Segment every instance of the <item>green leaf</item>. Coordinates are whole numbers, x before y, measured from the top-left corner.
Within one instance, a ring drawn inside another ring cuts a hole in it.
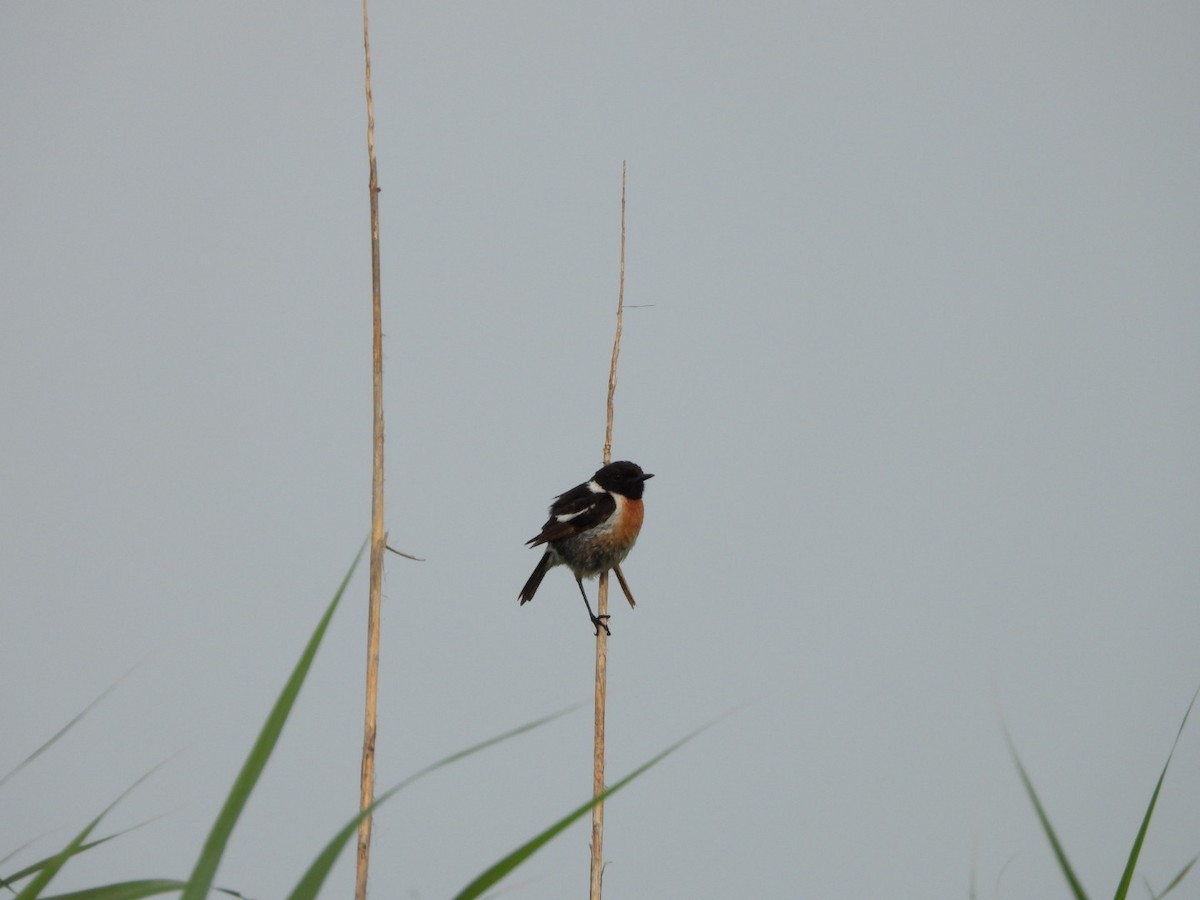
[[[30,839],[23,844],[10,851],[3,859],[0,859],[0,865],[8,862],[9,860],[18,855],[42,838],[46,836],[47,832]],[[7,888],[14,882],[22,879],[32,873],[31,871],[22,870],[21,872],[15,873],[7,878],[0,878],[0,888]]]
[[[186,887],[186,882],[169,879],[144,879],[117,883],[44,898],[41,900],[140,900],[140,898],[162,894],[179,892]],[[226,888],[214,888],[218,892],[243,900],[248,900],[240,893]]]
[[[42,900],[135,900],[160,894],[177,892],[186,887],[186,882],[164,879],[146,879],[116,883],[48,897]]]
[[[584,705],[577,703],[563,709],[515,728],[450,755],[422,769],[382,794],[366,809],[350,820],[325,847],[308,869],[289,896],[289,900],[314,900],[340,854],[363,820],[382,804],[398,792],[423,777],[443,767],[503,741],[544,725]]]
[[[11,770],[0,778],[0,787],[40,755],[61,738],[72,728],[82,720],[87,714],[116,688],[134,669],[130,669],[110,685],[45,742],[31,753]]]
[[[57,856],[51,856],[35,862],[5,878],[0,879],[0,888],[5,888],[34,874],[42,869]],[[71,856],[91,849],[146,825],[158,818],[156,817],[99,839],[80,845]]]
[[[212,886],[219,863],[232,832],[277,743],[330,621],[366,548],[364,542],[330,603],[269,715],[230,791],[205,842],[182,896],[182,900],[204,900]]]
[[[89,835],[109,811],[115,807],[117,803],[158,770],[162,763],[142,776],[114,800],[60,851],[45,862],[32,880],[16,896],[16,900],[32,900],[41,896],[42,889],[52,880],[71,857],[80,852]]]
[[[1087,900],[1087,896],[1068,861],[1064,850],[1053,829],[1031,781],[1018,755],[1011,737],[1005,726],[1004,734],[1020,776],[1056,857],[1060,867],[1077,900]]]
[[[1200,692],[1198,688],[1185,712],[1166,762],[1158,779],[1128,858],[1127,863],[1113,900],[1126,900],[1136,865],[1163,782],[1180,737]],[[1185,869],[1181,876],[1187,873]]]
[[[539,834],[516,849],[483,872],[456,895],[454,900],[472,900],[497,883],[570,825],[593,809],[598,804],[602,802],[713,724],[708,723],[673,744],[608,788],[598,796],[583,804]]]
[[[1161,893],[1154,895],[1154,900],[1161,900],[1174,890],[1185,878],[1196,863],[1200,859],[1200,855],[1190,860]]]

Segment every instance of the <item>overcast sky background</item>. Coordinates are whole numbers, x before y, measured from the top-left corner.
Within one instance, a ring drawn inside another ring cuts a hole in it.
[[[1200,54],[1200,6],[1168,3],[850,3],[811,4],[375,3],[372,20],[385,301],[388,526],[393,544],[428,561],[386,561],[378,755],[381,789],[453,751],[592,695],[593,637],[570,575],[552,572],[532,606],[517,607],[547,503],[599,465],[617,280],[620,162],[629,160],[627,304],[621,361],[614,454],[652,470],[643,538],[625,566],[640,606],[613,603],[608,731],[610,781],[730,707],[751,705],[688,745],[608,804],[606,898],[949,897],[1013,898],[1068,896],[1004,745],[1003,715],[1086,887],[1111,893],[1200,672]],[[180,754],[118,807],[101,831],[166,817],[73,863],[54,884],[60,891],[129,877],[185,877],[260,724],[370,525],[370,272],[361,23],[355,3],[5,2],[0,14],[0,685],[0,772],[7,771],[134,665],[134,672],[78,728],[0,790],[0,858],[42,834],[3,870],[53,852],[143,772]],[[436,774],[398,796],[375,820],[373,897],[443,898],[591,794],[591,715],[588,709]],[[217,882],[261,900],[282,896],[357,803],[366,590],[365,568],[334,623],[276,754],[233,838]],[[1144,850],[1142,870],[1159,890],[1200,848],[1200,721],[1185,730]],[[587,891],[588,825],[582,822],[523,867],[506,896],[555,900]],[[350,895],[353,854],[347,851],[326,896]]]

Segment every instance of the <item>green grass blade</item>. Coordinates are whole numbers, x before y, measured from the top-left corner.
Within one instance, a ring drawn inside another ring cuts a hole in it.
[[[1146,812],[1140,826],[1115,895],[1113,900],[1126,900],[1136,865],[1163,782],[1180,737],[1200,692],[1199,688],[1194,694],[1182,720],[1170,752],[1155,787]]]
[[[111,884],[44,898],[42,900],[133,900],[168,893],[178,892],[186,886],[186,882],[164,879],[146,879]]]
[[[1198,860],[1200,860],[1200,856],[1196,856],[1183,867],[1183,868],[1167,886],[1161,893],[1153,895],[1153,900],[1161,900],[1174,890],[1184,880]]]
[[[24,851],[50,832],[46,832],[41,835],[30,839],[13,850],[0,860],[0,865],[5,864],[11,859]],[[9,887],[11,883],[22,879],[32,873],[24,871],[15,874],[6,878],[0,878],[0,889]]]
[[[1054,831],[1027,772],[1022,764],[1010,735],[1005,727],[1004,734],[1020,776],[1038,817],[1050,843],[1059,865],[1074,895],[1077,900],[1087,900],[1087,895],[1069,863],[1064,850]]]
[[[592,808],[612,795],[715,723],[710,723],[690,733],[661,752],[608,788],[599,796],[583,804],[539,834],[500,860],[482,873],[455,896],[455,900],[474,900],[520,865],[547,843],[580,818],[590,812]]]
[[[445,766],[506,740],[546,724],[581,707],[583,703],[577,703],[515,728],[450,755],[422,769],[379,796],[369,807],[350,820],[325,847],[308,869],[289,896],[288,900],[314,900],[340,854],[363,820],[382,804],[398,792],[423,777]]]
[[[41,896],[41,892],[72,856],[81,851],[81,847],[101,820],[125,797],[160,768],[162,763],[142,776],[114,800],[61,850],[47,861],[28,884],[16,896],[16,900],[32,900]]]
[[[1116,892],[1114,896],[1115,900],[1125,900],[1140,853],[1165,775],[1166,771],[1165,766],[1153,791],[1147,811],[1141,823]]]
[[[51,856],[35,862],[5,878],[0,878],[0,888],[6,888],[36,873],[46,866],[55,857]],[[158,816],[123,830],[93,841],[85,843],[78,847],[72,855],[86,851],[145,826],[151,822],[156,821]]]
[[[69,858],[79,852],[79,848],[108,811],[113,807],[111,803],[101,814],[94,819],[61,851],[48,859],[38,870],[34,878],[16,896],[16,900],[32,900],[40,896],[42,890],[62,868]]]
[[[28,765],[62,737],[77,724],[96,706],[112,692],[134,669],[130,669],[110,685],[45,742],[37,748],[7,773],[0,778],[0,786],[4,785],[7,781]]]
[[[319,623],[271,711],[229,793],[205,842],[182,896],[182,900],[205,900],[213,882],[219,863],[236,823],[275,747],[331,619],[366,548],[364,542]]]

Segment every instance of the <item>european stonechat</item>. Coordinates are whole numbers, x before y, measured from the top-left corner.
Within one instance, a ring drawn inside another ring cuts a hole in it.
[[[562,564],[570,568],[574,575],[597,634],[602,626],[610,634],[604,616],[594,616],[581,580],[596,576],[620,564],[634,546],[643,522],[644,511],[642,499],[645,481],[653,477],[631,461],[618,461],[600,468],[591,479],[558,496],[549,508],[550,516],[538,535],[527,542],[528,546],[547,545],[547,550],[520,593],[520,605],[532,600],[546,573],[554,566]]]

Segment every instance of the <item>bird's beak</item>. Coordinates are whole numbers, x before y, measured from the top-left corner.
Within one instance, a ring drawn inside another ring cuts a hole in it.
[[[644,481],[654,477],[654,474],[650,473],[645,473],[641,476],[641,480]]]

